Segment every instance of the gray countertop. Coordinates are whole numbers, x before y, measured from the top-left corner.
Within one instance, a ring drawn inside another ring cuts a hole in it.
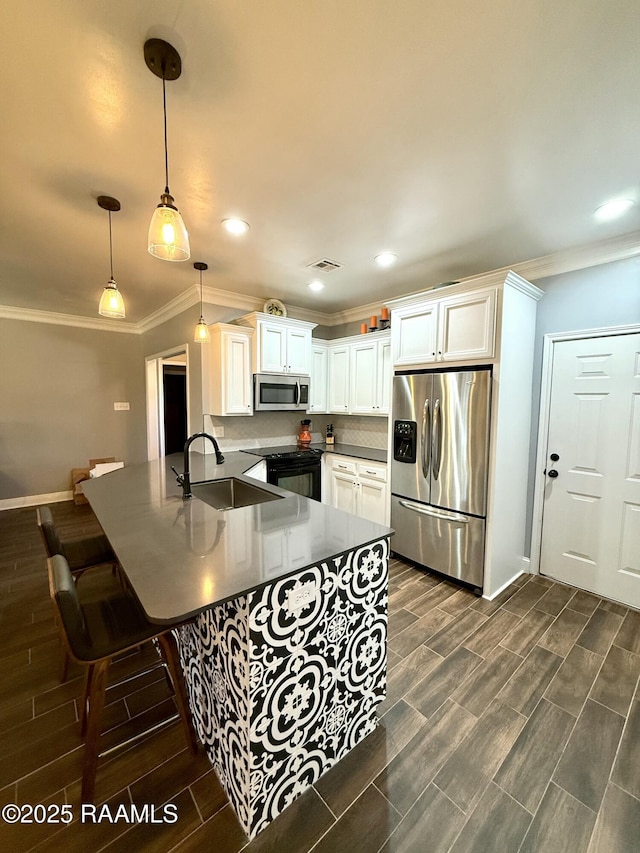
[[[387,462],[387,450],[352,445],[335,442],[333,446],[322,445],[322,449],[326,452],[340,454],[357,458],[380,462]],[[321,445],[311,445],[312,447]]]
[[[196,497],[184,502],[171,465],[182,471],[182,453],[144,464],[129,466],[83,483],[83,489],[150,621],[163,624],[186,618],[207,608],[239,596],[333,556],[390,534],[391,529],[242,475],[257,461],[243,452],[225,452],[225,463],[216,466],[214,454],[191,453],[191,483],[237,477],[279,495],[281,499],[230,510],[216,510]]]

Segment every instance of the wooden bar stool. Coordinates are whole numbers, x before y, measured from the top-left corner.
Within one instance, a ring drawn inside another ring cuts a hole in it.
[[[65,557],[72,573],[77,581],[85,571],[105,565],[111,565],[113,574],[121,581],[117,559],[105,535],[101,534],[86,537],[74,540],[61,540],[56,529],[50,508],[46,506],[36,507],[36,519],[48,558],[59,554]],[[61,683],[65,682],[68,676],[69,658],[63,646],[63,656],[61,670]]]
[[[36,508],[37,523],[49,558],[59,554],[65,557],[73,575],[79,577],[85,570],[110,563],[114,568],[118,568],[118,562],[106,536],[103,533],[74,540],[61,540],[56,530],[50,508],[46,506]]]
[[[177,715],[127,740],[127,746],[180,716],[189,748],[195,754],[197,750],[197,742],[190,715],[185,687],[178,657],[176,641],[172,633],[173,626],[152,625],[146,618],[134,596],[121,587],[101,599],[83,600],[65,557],[57,555],[47,560],[50,593],[58,619],[63,641],[72,659],[86,666],[85,686],[81,714],[81,732],[85,737],[85,747],[82,786],[82,802],[92,802],[98,761],[101,717],[105,702],[108,668],[114,656],[153,640],[157,640],[169,672],[178,711]]]

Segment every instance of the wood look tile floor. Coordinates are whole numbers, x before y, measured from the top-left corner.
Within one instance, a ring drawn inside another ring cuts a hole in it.
[[[470,853],[635,853],[640,847],[640,613],[541,577],[524,576],[491,603],[402,561],[391,561],[388,691],[378,728],[249,844],[203,752],[194,759],[186,749],[181,728],[176,723],[99,765],[95,797],[115,814],[118,805],[173,804],[179,814],[176,823],[92,823],[10,825],[0,820],[0,849],[11,851],[182,851],[317,853]],[[48,594],[44,557],[33,508],[0,512],[0,804],[70,804],[78,818],[82,749],[77,722],[81,677],[77,667],[66,684],[59,684],[59,646]],[[112,690],[104,718],[110,741],[169,714],[173,702],[161,669]],[[98,530],[90,509],[67,503],[52,505],[54,517],[65,537]],[[145,651],[118,662],[115,674],[128,674],[154,654]],[[100,576],[82,579],[99,590]]]

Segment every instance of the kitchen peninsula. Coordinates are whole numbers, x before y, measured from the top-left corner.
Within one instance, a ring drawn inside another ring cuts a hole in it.
[[[267,484],[257,482],[244,474],[254,463],[247,454],[232,451],[219,466],[212,454],[190,456],[194,498],[185,502],[170,466],[183,467],[179,455],[119,470],[87,483],[85,492],[149,620],[162,624],[188,622],[176,630],[195,728],[250,839],[376,727],[376,709],[386,691],[387,575],[390,529]],[[198,489],[197,482],[216,482],[230,478],[268,493],[262,502],[222,509],[207,504],[206,485]]]

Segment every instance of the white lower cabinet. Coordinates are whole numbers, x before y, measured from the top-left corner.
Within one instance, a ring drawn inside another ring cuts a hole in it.
[[[389,515],[389,498],[386,463],[368,462],[337,455],[332,455],[325,463],[329,466],[327,479],[328,487],[328,503],[339,509],[385,525]]]

